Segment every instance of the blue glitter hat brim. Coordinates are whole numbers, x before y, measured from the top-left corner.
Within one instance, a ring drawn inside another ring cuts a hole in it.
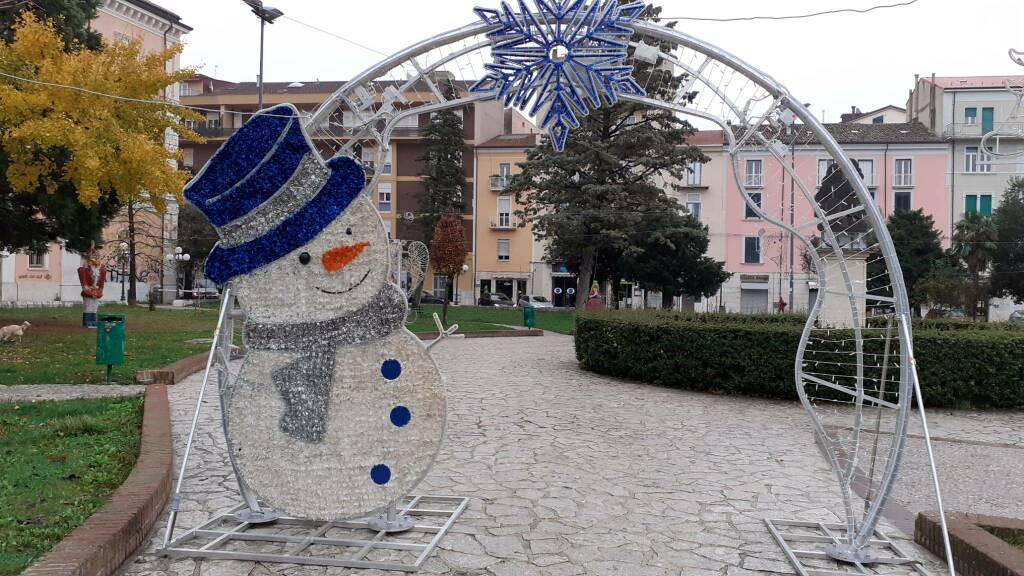
[[[327,164],[331,172],[331,176],[315,197],[301,209],[255,240],[230,248],[223,247],[218,243],[207,258],[205,269],[206,277],[218,284],[223,284],[236,277],[249,273],[274,262],[313,240],[358,197],[365,185],[366,179],[364,170],[355,160],[345,157],[331,159]]]

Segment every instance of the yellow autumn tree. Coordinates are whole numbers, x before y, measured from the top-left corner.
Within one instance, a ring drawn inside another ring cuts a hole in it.
[[[180,152],[167,150],[164,136],[171,130],[190,140],[203,141],[198,135],[184,126],[183,120],[199,118],[194,113],[164,102],[149,103],[115,99],[95,93],[108,94],[138,100],[159,100],[165,89],[194,75],[194,70],[166,71],[166,63],[176,58],[182,49],[179,45],[158,52],[143,54],[140,40],[109,44],[99,51],[84,50],[66,51],[64,42],[52,25],[27,13],[19,20],[13,42],[0,44],[0,72],[10,76],[0,76],[0,145],[10,161],[5,180],[13,191],[29,193],[43,189],[52,193],[59,185],[72,184],[82,205],[92,205],[104,194],[115,193],[122,203],[145,202],[162,214],[169,196],[180,200],[182,188],[190,176],[177,168]],[[59,85],[79,87],[76,91]],[[17,80],[10,75],[33,81]]]

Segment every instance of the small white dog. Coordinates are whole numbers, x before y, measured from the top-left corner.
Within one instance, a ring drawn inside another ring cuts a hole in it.
[[[20,325],[11,325],[0,328],[0,342],[12,342],[17,339],[19,342],[24,334],[31,325],[27,320]]]

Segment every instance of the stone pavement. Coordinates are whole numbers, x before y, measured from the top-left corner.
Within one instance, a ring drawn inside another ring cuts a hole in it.
[[[0,403],[27,402],[34,402],[52,400],[64,400],[129,396],[142,395],[145,391],[145,386],[129,385],[90,385],[10,385],[0,386]]]
[[[437,347],[437,360],[447,380],[449,415],[447,439],[435,466],[422,485],[422,493],[471,497],[469,508],[424,567],[423,573],[465,576],[695,576],[793,573],[762,522],[767,518],[836,522],[841,508],[833,475],[816,448],[807,418],[798,404],[678,391],[592,375],[577,368],[571,338],[550,333],[546,337],[447,341]],[[185,484],[183,510],[178,519],[179,533],[240,504],[223,450],[215,383],[211,383]],[[325,576],[352,574],[379,576],[383,572],[225,561],[174,560],[156,555],[165,527],[160,523],[142,553],[122,567],[121,575],[238,576],[279,574]],[[1011,436],[1024,422],[1024,414],[1003,414],[992,421],[962,413],[933,415],[935,427],[952,438],[961,428],[969,439],[1003,431],[1007,445],[1020,440]],[[176,445],[180,459],[200,383],[199,374],[169,390]],[[929,508],[930,482],[917,465],[910,465],[903,503],[913,510]],[[945,573],[935,559],[886,523],[882,529],[938,574]],[[953,442],[938,449],[942,457],[984,459],[985,449]],[[948,480],[950,492],[969,494],[975,478],[956,474]],[[1023,491],[1001,484],[995,497],[1005,506]],[[919,445],[911,441],[909,460],[917,462],[921,456]],[[1010,463],[993,459],[984,473]]]

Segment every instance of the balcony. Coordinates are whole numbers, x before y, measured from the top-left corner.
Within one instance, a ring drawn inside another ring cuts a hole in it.
[[[499,215],[498,219],[490,219],[490,229],[495,230],[514,230],[519,228],[519,220],[509,215]]]
[[[1024,139],[1024,122],[1005,122],[992,125],[992,130],[988,131],[983,131],[983,123],[952,123],[947,125],[942,136],[947,140],[952,139],[980,139],[988,132],[993,131],[1004,138]]]
[[[239,128],[226,128],[218,126],[198,125],[200,126],[191,126],[190,128],[197,133],[205,138],[215,140],[228,138],[236,132]]]
[[[509,185],[511,180],[511,176],[507,175],[492,175],[490,178],[490,191],[503,191],[507,189]]]

